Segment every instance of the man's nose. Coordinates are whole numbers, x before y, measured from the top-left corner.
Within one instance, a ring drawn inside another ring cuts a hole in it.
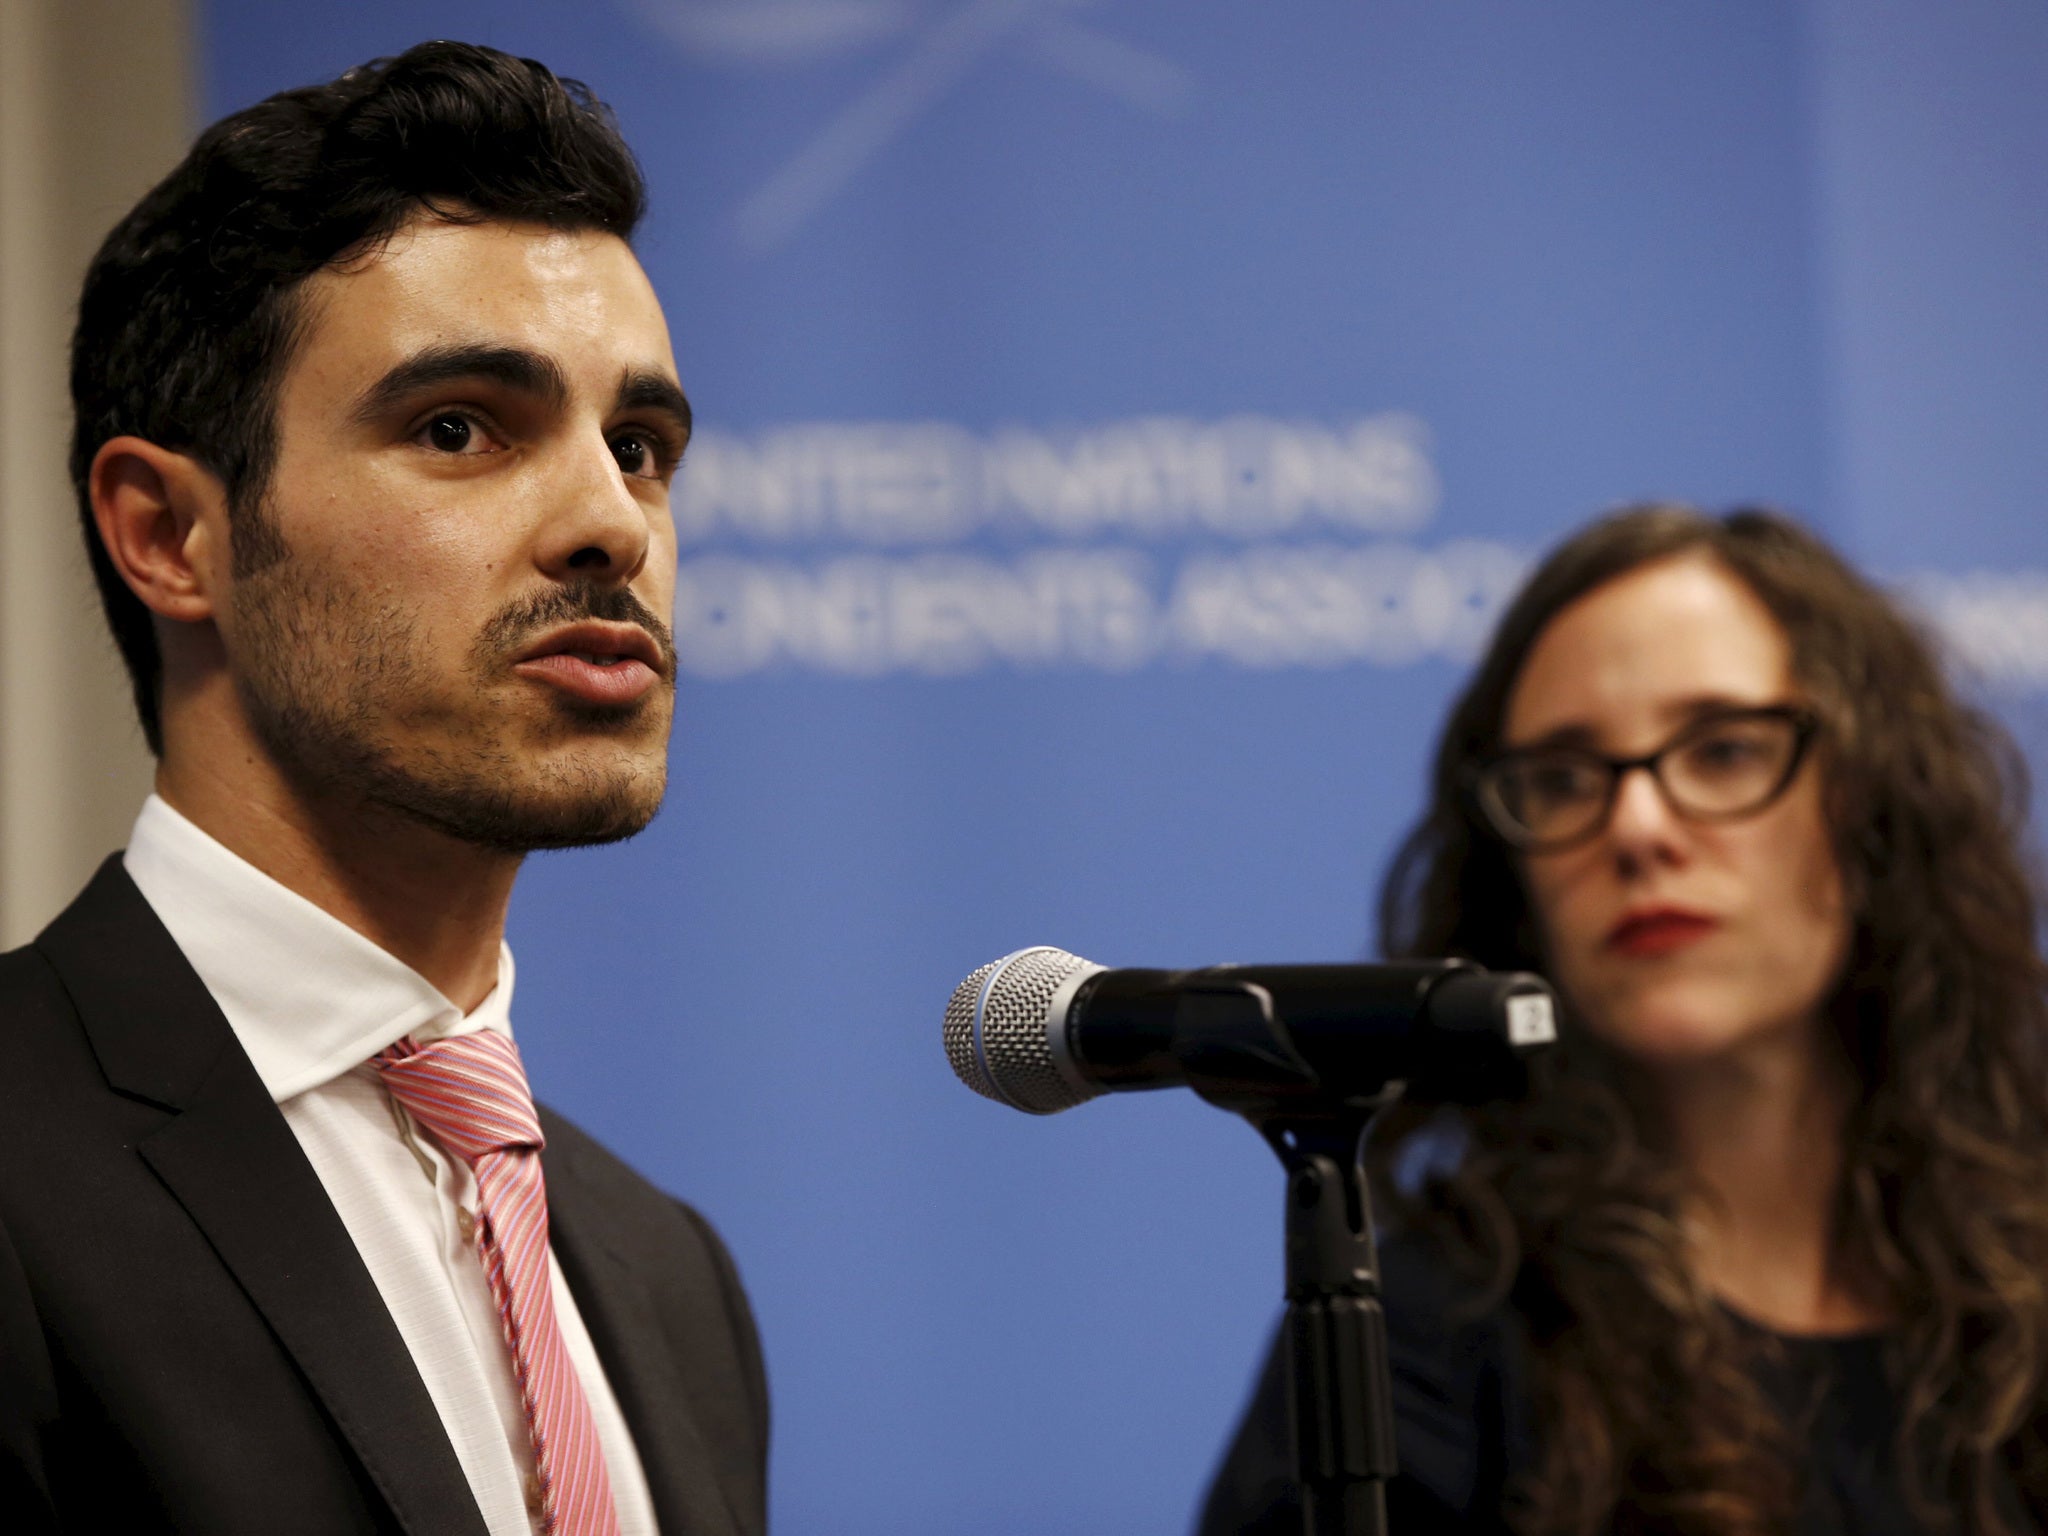
[[[609,445],[600,436],[593,447],[582,443],[563,459],[548,489],[551,506],[536,555],[538,565],[557,580],[594,580],[623,585],[636,577],[644,566],[652,544],[651,511],[630,486]]]

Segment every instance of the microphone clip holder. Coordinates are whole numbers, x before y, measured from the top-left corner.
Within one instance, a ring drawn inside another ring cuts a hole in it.
[[[1385,1486],[1396,1470],[1391,1375],[1370,1196],[1362,1155],[1364,1137],[1379,1111],[1401,1095],[1401,1083],[1387,1083],[1370,1095],[1329,1093],[1292,1045],[1263,987],[1222,979],[1182,997],[1176,1022],[1179,1056],[1198,1094],[1247,1118],[1278,1155],[1287,1173],[1285,1224],[1290,1410],[1304,1536],[1386,1536]]]

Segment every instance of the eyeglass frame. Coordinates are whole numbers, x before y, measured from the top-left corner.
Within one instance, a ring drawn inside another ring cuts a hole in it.
[[[1662,800],[1675,816],[1690,822],[1719,823],[1738,821],[1762,812],[1782,797],[1802,768],[1821,723],[1819,713],[1804,705],[1782,704],[1716,710],[1688,722],[1651,753],[1624,759],[1579,746],[1534,746],[1500,751],[1479,762],[1467,764],[1462,774],[1467,792],[1478,808],[1486,830],[1521,853],[1553,853],[1576,847],[1598,836],[1610,823],[1625,775],[1639,768],[1647,771]],[[1684,805],[1674,796],[1661,771],[1662,760],[1704,729],[1732,720],[1771,718],[1787,721],[1794,729],[1792,748],[1777,781],[1764,796],[1751,805],[1728,811],[1704,811]],[[1599,811],[1584,829],[1558,840],[1525,839],[1508,829],[1515,821],[1500,800],[1495,778],[1499,766],[1521,758],[1554,753],[1571,754],[1599,764],[1608,772],[1607,788]]]

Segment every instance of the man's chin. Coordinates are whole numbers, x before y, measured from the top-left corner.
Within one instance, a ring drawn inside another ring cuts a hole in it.
[[[661,806],[663,784],[661,777],[620,776],[607,782],[518,786],[429,784],[413,780],[383,782],[372,791],[371,802],[403,818],[464,843],[509,854],[608,844],[632,837],[650,825]]]

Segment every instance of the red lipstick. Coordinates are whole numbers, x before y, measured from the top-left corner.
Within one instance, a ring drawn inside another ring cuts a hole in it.
[[[1672,954],[1702,939],[1720,926],[1719,921],[1707,915],[1676,907],[1661,906],[1630,911],[1610,932],[1606,940],[1607,947],[1635,958],[1653,958]]]

